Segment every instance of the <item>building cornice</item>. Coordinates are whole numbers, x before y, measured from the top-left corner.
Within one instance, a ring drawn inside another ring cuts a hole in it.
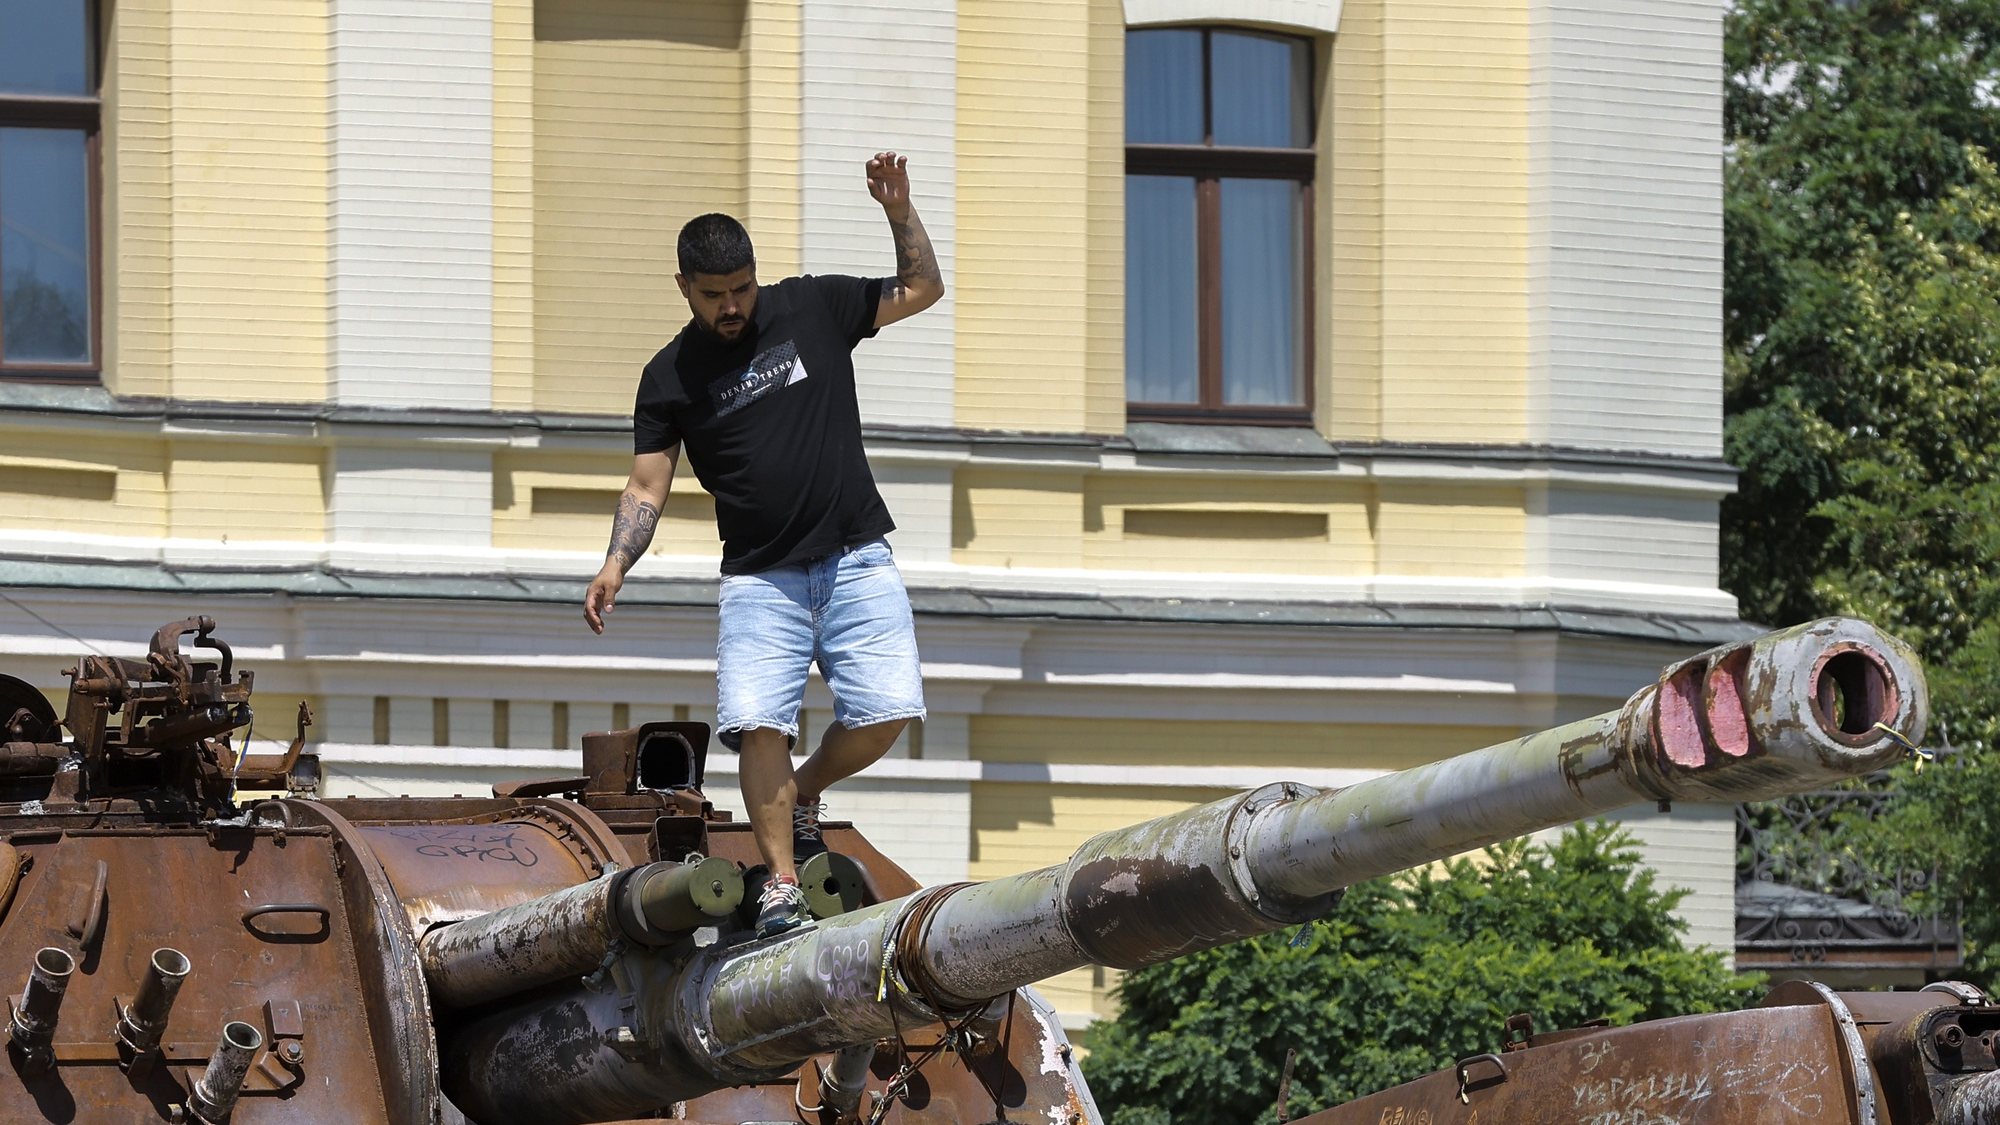
[[[1334,442],[1307,428],[1183,424],[1133,423],[1124,434],[1064,433],[886,425],[864,425],[867,443],[890,456],[921,460],[1000,460],[1057,471],[1130,470],[1199,470],[1264,474],[1292,472],[1416,479],[1486,477],[1494,480],[1570,474],[1577,479],[1638,475],[1719,496],[1733,490],[1737,471],[1719,458],[1535,445],[1468,443]],[[508,447],[579,444],[623,451],[632,427],[627,416],[481,410],[410,409],[309,402],[229,402],[114,395],[101,387],[0,381],[0,421],[123,426],[164,436],[213,436],[231,439]]]
[[[1099,595],[1009,590],[929,588],[912,583],[909,594],[916,614],[927,618],[1249,627],[1287,630],[1328,628],[1409,631],[1535,632],[1709,645],[1754,635],[1759,629],[1730,616],[1625,612],[1538,604],[1490,606],[1435,603],[1379,604]],[[66,559],[0,559],[0,590],[74,590],[219,598],[280,595],[302,599],[355,599],[580,606],[587,581],[581,578],[496,574],[371,573],[321,565],[285,568],[186,568],[154,563],[115,563]],[[715,579],[632,577],[620,592],[620,605],[713,610],[716,598]]]

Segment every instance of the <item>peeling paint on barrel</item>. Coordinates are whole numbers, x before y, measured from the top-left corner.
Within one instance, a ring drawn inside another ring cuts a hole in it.
[[[1948,1114],[1941,1121],[1941,1125],[2000,1125],[2000,1070],[1960,1080],[1953,1089]]]

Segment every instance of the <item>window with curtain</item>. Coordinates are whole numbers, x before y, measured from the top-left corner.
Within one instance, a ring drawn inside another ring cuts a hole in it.
[[[89,0],[0,0],[0,376],[91,378],[98,370],[96,186],[100,113],[93,5]]]
[[[1311,113],[1312,51],[1309,40],[1232,28],[1129,29],[1126,39],[1126,348],[1128,415],[1138,419],[1309,423],[1311,190],[1315,167]]]

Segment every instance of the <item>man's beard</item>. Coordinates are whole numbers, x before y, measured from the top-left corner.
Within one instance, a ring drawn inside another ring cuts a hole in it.
[[[744,331],[748,328],[748,317],[739,316],[714,322],[705,321],[697,313],[693,319],[698,329],[714,339],[724,342],[734,342],[741,339]],[[736,329],[734,335],[726,335],[724,329]]]

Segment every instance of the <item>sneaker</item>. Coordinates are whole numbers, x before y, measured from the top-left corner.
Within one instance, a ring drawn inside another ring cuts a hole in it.
[[[801,862],[815,855],[828,851],[823,841],[820,826],[820,818],[825,810],[824,803],[815,800],[808,802],[802,799],[792,810],[793,842],[795,862]]]
[[[807,924],[811,917],[803,892],[795,881],[774,878],[766,884],[760,896],[755,931],[759,939],[783,933]]]

